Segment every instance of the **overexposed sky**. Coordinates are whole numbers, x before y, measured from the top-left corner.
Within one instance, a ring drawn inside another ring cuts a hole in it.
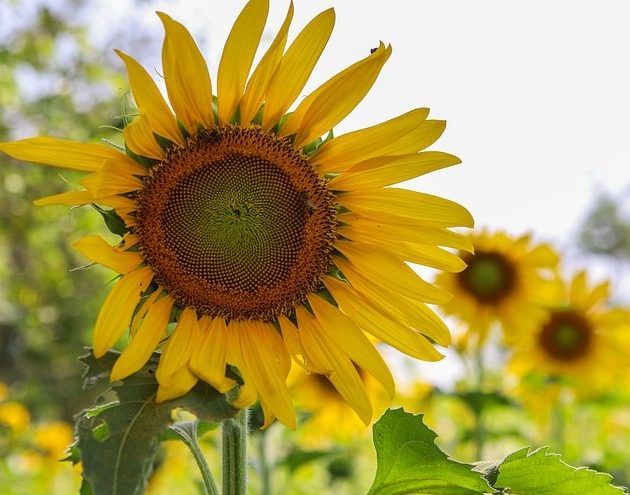
[[[626,27],[630,8],[625,0],[586,1],[582,0],[479,0],[401,1],[363,0],[296,0],[292,36],[319,12],[333,5],[337,13],[336,29],[304,94],[343,68],[366,55],[380,40],[393,45],[393,53],[368,97],[337,129],[337,134],[379,122],[421,105],[431,108],[433,118],[448,120],[446,132],[432,148],[455,153],[464,164],[418,179],[409,186],[456,200],[470,209],[479,226],[506,228],[516,233],[534,229],[539,238],[553,241],[560,247],[568,247],[576,227],[598,189],[619,194],[630,185],[630,32]],[[210,61],[211,71],[216,71],[222,46],[232,23],[245,1],[165,0],[143,2],[133,14],[118,6],[135,4],[119,0],[115,3],[99,0],[94,4],[110,13],[95,24],[96,35],[105,38],[109,24],[135,15],[143,29],[163,29],[153,10],[163,10],[189,27]],[[264,42],[268,44],[285,15],[288,0],[273,1]],[[159,66],[159,41],[155,42],[154,60],[143,59],[144,64]]]

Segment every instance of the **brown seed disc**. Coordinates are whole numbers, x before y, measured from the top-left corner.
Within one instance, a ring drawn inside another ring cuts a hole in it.
[[[552,313],[548,321],[543,327],[538,337],[539,346],[550,356],[555,359],[563,361],[573,361],[585,355],[589,350],[592,340],[593,335],[591,326],[587,320],[581,315],[570,310],[559,310]]]
[[[473,255],[465,255],[463,258],[468,267],[457,275],[459,284],[462,288],[482,304],[496,304],[510,295],[516,287],[517,274],[513,263],[500,253],[490,251],[486,252],[479,251]]]
[[[321,279],[331,266],[330,258],[335,235],[336,211],[333,198],[324,181],[300,151],[293,148],[291,143],[259,128],[228,125],[201,132],[184,146],[172,149],[163,161],[154,167],[137,196],[138,209],[136,230],[145,259],[155,272],[155,280],[170,293],[181,307],[192,306],[201,314],[239,319],[257,319],[270,320],[304,302],[307,294],[322,288]]]

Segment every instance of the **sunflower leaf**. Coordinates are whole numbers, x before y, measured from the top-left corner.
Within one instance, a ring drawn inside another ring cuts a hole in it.
[[[563,462],[559,454],[549,453],[546,447],[531,451],[526,446],[507,456],[498,466],[498,475],[493,485],[498,489],[509,489],[510,495],[620,495],[627,493],[624,489],[611,485],[612,476],[583,467],[576,468]]]
[[[160,438],[168,427],[173,423],[171,416],[173,409],[182,408],[194,414],[202,420],[216,422],[235,415],[236,411],[221,394],[201,381],[187,394],[179,398],[159,404],[154,403],[158,387],[155,374],[159,356],[156,352],[146,366],[133,375],[115,384],[107,392],[107,407],[103,407],[105,400],[102,396],[97,399],[97,406],[79,415],[76,428],[83,467],[84,481],[89,482],[93,495],[127,495],[142,493],[152,469]],[[99,359],[89,355],[81,359],[86,366],[85,382],[90,387],[109,374],[118,354],[111,351]],[[113,402],[108,399],[113,395],[118,399]]]
[[[401,495],[405,494],[428,495],[480,495],[493,491],[479,473],[472,471],[473,466],[456,462],[448,458],[446,454],[435,445],[436,434],[423,424],[422,415],[409,414],[401,408],[394,410],[390,410],[373,426],[373,434],[377,457],[376,477],[367,495]]]

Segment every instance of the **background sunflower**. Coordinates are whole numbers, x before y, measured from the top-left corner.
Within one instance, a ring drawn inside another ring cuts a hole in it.
[[[484,229],[471,233],[470,238],[475,254],[462,253],[462,258],[467,264],[466,269],[456,274],[441,273],[436,276],[436,284],[453,295],[452,299],[441,307],[444,312],[459,319],[465,327],[464,345],[482,346],[494,324],[500,326],[503,341],[512,342],[528,337],[545,314],[542,305],[548,304],[561,295],[555,273],[559,257],[549,244],[533,242],[531,234],[515,236],[503,231],[492,231]]]
[[[508,369],[519,376],[536,375],[545,375],[571,389],[579,396],[588,396],[608,391],[618,383],[623,383],[628,372],[630,347],[630,315],[626,309],[613,307],[609,304],[610,286],[608,281],[589,286],[586,272],[580,271],[565,283],[563,303],[547,308],[547,314],[531,337],[522,341],[514,347]]]

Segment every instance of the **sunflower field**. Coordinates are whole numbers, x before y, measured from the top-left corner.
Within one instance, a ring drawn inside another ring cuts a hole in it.
[[[177,1],[0,0],[0,494],[160,495],[175,494],[562,495],[619,495],[630,492],[630,298],[624,293],[630,250],[627,196],[602,193],[572,219],[579,229],[556,237],[514,224],[494,224],[447,188],[430,181],[443,172],[457,182],[460,167],[472,167],[450,139],[442,108],[424,108],[421,79],[432,77],[429,61],[414,94],[379,93],[406,106],[351,120],[371,99],[398,48],[380,40],[339,67],[324,55],[335,50],[337,10],[328,6],[304,18],[305,1],[240,0],[229,7],[235,16],[223,19],[217,2],[198,3]],[[499,184],[479,170],[467,188],[488,199],[518,183]],[[190,12],[218,11],[203,33],[179,20],[177,13],[187,6]]]

